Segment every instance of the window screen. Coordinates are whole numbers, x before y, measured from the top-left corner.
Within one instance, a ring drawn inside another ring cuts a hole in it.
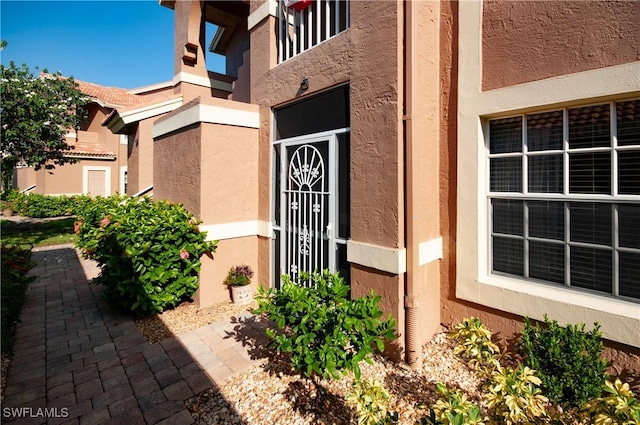
[[[513,275],[543,283],[558,285],[640,301],[640,100],[630,100],[543,112],[490,120],[488,128],[488,142],[490,217],[491,270],[497,274]]]

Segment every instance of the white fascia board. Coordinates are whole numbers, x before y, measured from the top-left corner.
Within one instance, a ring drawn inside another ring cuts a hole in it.
[[[258,24],[270,15],[276,17],[277,15],[278,2],[275,0],[266,0],[261,6],[248,16],[247,22],[249,31]]]
[[[153,125],[152,137],[156,138],[196,123],[207,123],[238,126],[240,127],[259,128],[259,112],[245,111],[211,105],[206,105],[198,104],[167,119]]]
[[[271,223],[269,222],[258,220],[252,221],[232,222],[219,224],[199,225],[199,230],[202,232],[206,232],[206,241],[223,240],[243,237],[256,236],[271,238],[272,233]]]
[[[143,94],[152,91],[173,87],[174,85],[172,81],[167,81],[163,82],[150,85],[139,87],[126,91],[131,94]]]
[[[113,118],[109,120],[106,126],[113,134],[119,134],[119,133],[125,126],[125,124],[120,115],[116,114]]]
[[[208,88],[216,89],[229,92],[233,92],[233,87],[232,83],[225,82],[210,78],[196,75],[184,72],[180,72],[174,76],[173,81],[172,80],[174,86],[181,82],[189,83],[192,84]]]
[[[347,261],[393,274],[402,274],[406,272],[406,248],[390,248],[349,240],[347,243]]]
[[[136,122],[172,111],[182,106],[182,96],[177,98],[171,99],[153,104],[134,109],[124,112],[119,115],[125,125]]]

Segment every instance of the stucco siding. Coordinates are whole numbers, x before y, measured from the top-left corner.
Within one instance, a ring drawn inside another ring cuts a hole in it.
[[[628,63],[640,60],[640,28],[637,23],[640,12],[640,1],[501,1],[491,0],[483,2],[482,25],[482,89],[487,90],[583,71]]]

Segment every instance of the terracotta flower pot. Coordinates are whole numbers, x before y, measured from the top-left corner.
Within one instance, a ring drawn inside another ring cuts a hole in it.
[[[251,287],[249,284],[244,286],[233,286],[231,287],[233,303],[239,305],[243,305],[251,303],[252,299]]]

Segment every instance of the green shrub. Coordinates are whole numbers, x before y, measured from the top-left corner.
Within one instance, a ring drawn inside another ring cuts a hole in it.
[[[612,424],[635,425],[640,424],[640,403],[631,390],[627,382],[623,384],[617,377],[614,383],[607,380],[603,387],[604,397],[594,399],[586,403],[581,409],[587,416],[587,420],[591,423],[597,425],[607,425]]]
[[[38,218],[58,217],[63,216],[74,215],[88,203],[92,200],[88,195],[59,196],[45,195],[35,193],[25,194],[16,191],[12,191],[7,196],[7,200],[12,201],[14,205],[14,209],[16,213],[22,216]]]
[[[468,400],[467,396],[459,390],[452,390],[448,388],[442,383],[436,383],[436,390],[438,394],[438,399],[430,412],[430,416],[423,418],[420,423],[426,425],[484,425],[488,419],[482,415],[480,407],[475,403]]]
[[[29,249],[25,249],[13,246],[8,246],[3,244],[1,248],[1,290],[2,294],[1,299],[1,347],[3,353],[10,353],[13,342],[15,326],[19,322],[19,318],[22,306],[26,298],[25,294],[29,283],[33,281],[36,277],[27,275],[30,269],[36,265],[30,259],[31,253]]]
[[[490,376],[493,371],[500,366],[500,360],[502,356],[500,349],[496,344],[492,342],[492,334],[481,321],[479,318],[472,317],[470,318],[465,318],[448,333],[447,337],[455,340],[459,343],[454,348],[454,353],[468,361],[471,366],[477,371],[486,376]]]
[[[259,305],[257,313],[266,313],[284,332],[279,334],[268,328],[267,334],[275,341],[278,351],[292,353],[291,358],[294,368],[303,372],[310,377],[316,374],[328,377],[339,377],[339,372],[353,371],[357,379],[360,380],[360,369],[358,365],[363,359],[371,364],[370,356],[376,348],[380,351],[384,350],[384,339],[393,339],[395,335],[395,321],[391,316],[386,320],[381,320],[382,312],[378,306],[381,297],[373,294],[353,300],[349,300],[349,287],[339,275],[326,270],[321,273],[314,272],[311,276],[302,272],[298,282],[294,283],[287,275],[283,276],[283,285],[280,291],[259,289],[257,298]]]
[[[390,397],[388,392],[379,381],[364,380],[366,381],[354,381],[352,384],[352,390],[345,396],[345,400],[348,406],[355,409],[358,420],[358,425],[385,425],[397,423],[398,419],[398,413],[389,411],[387,407]]]
[[[93,282],[105,285],[105,296],[115,305],[140,314],[158,312],[175,306],[192,296],[198,287],[198,277],[201,265],[200,258],[203,254],[211,255],[216,249],[216,242],[206,242],[204,233],[199,233],[198,222],[182,205],[161,201],[155,202],[148,198],[130,198],[115,196],[96,200],[85,207],[74,226],[77,234],[76,245],[81,248],[84,256],[96,260],[102,271]]]
[[[579,406],[591,399],[601,396],[602,387],[608,378],[606,372],[607,362],[600,357],[603,347],[599,325],[595,322],[593,331],[586,332],[584,324],[573,326],[562,327],[555,320],[550,322],[545,314],[546,326],[532,325],[530,320],[526,318],[520,346],[520,350],[524,357],[524,364],[537,371],[538,375],[542,381],[542,390],[553,403],[564,403],[574,406]]]
[[[545,405],[548,401],[540,389],[541,380],[535,375],[536,371],[520,364],[517,368],[505,367],[500,367],[493,371],[487,393],[483,395],[488,408],[492,424],[523,424],[540,423],[546,415]]]

